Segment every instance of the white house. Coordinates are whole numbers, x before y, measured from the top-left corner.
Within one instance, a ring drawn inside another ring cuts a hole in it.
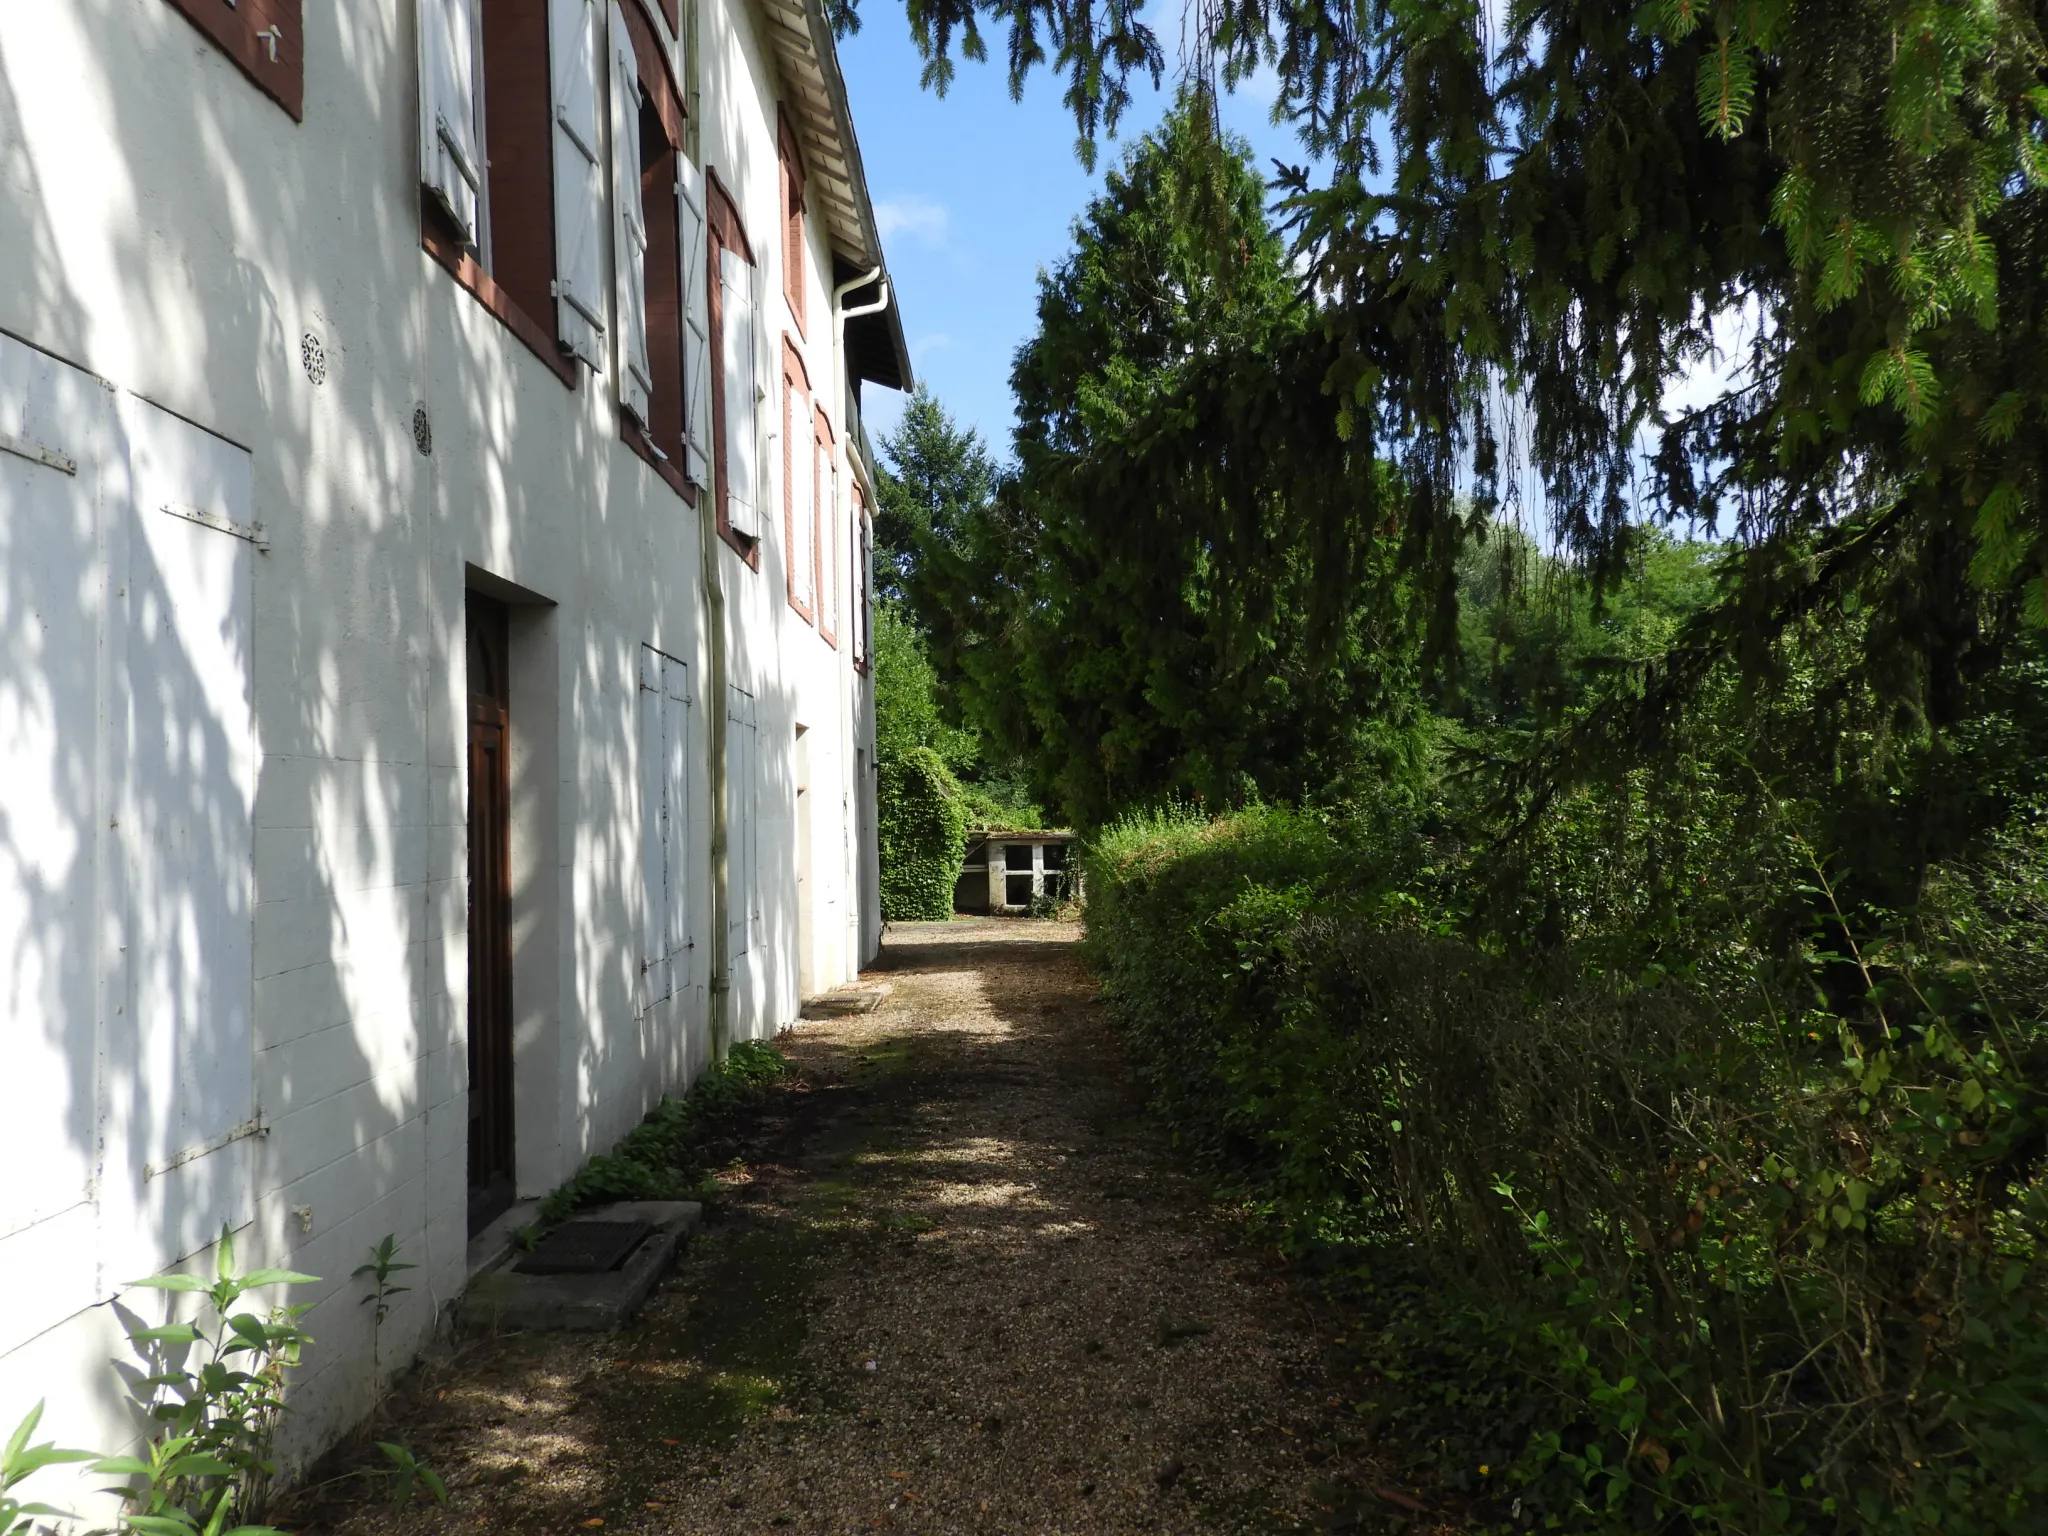
[[[109,1361],[125,1355],[115,1303],[126,1281],[203,1256],[225,1221],[249,1258],[320,1274],[288,1450],[302,1460],[354,1423],[371,1402],[370,1312],[346,1276],[386,1232],[420,1268],[384,1336],[383,1359],[405,1359],[470,1276],[473,1235],[516,1197],[546,1193],[688,1082],[725,1042],[770,1035],[810,994],[852,977],[878,944],[867,613],[869,473],[860,386],[906,387],[910,374],[828,24],[811,0],[40,0],[0,5],[0,1200],[0,1428],[46,1397],[45,1434],[109,1448],[136,1435]]]

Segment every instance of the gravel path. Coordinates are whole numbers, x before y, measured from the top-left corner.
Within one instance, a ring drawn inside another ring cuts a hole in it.
[[[989,920],[894,927],[876,972],[892,992],[873,1014],[804,1025],[781,1042],[799,1071],[733,1144],[727,1199],[634,1330],[612,1337],[473,1339],[424,1371],[398,1427],[455,1487],[446,1509],[338,1509],[311,1525],[350,1533],[453,1530],[711,1533],[1051,1533],[1366,1530],[1406,1517],[1409,1500],[1369,1466],[1333,1374],[1331,1329],[1309,1293],[1220,1217],[1150,1124],[1063,924]]]

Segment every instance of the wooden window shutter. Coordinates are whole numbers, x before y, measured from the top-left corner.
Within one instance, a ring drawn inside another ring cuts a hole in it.
[[[549,50],[553,113],[553,156],[556,334],[567,351],[597,372],[602,369],[605,326],[602,291],[604,192],[599,143],[600,41],[598,0],[549,0]]]
[[[712,361],[709,354],[707,216],[702,172],[679,152],[677,181],[683,352],[685,474],[694,485],[709,487],[712,450],[713,418],[711,406]]]
[[[722,376],[726,429],[725,459],[727,522],[732,531],[750,537],[760,536],[758,419],[761,394],[757,380],[757,305],[754,284],[755,268],[738,253],[727,248],[720,253]]]
[[[618,386],[621,405],[644,425],[648,422],[653,380],[647,348],[645,278],[646,229],[641,189],[640,88],[632,41],[620,6],[610,5],[612,143],[612,195],[615,212],[615,268]]]
[[[421,118],[420,141],[422,183],[446,207],[466,245],[479,245],[482,162],[476,112],[477,26],[475,0],[420,0],[418,19]]]

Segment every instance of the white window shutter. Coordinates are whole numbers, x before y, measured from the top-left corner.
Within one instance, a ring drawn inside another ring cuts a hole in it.
[[[605,204],[600,148],[600,67],[604,54],[599,42],[599,0],[549,0],[550,66],[553,108],[553,154],[557,335],[571,353],[595,371],[603,368],[604,311],[602,226]]]
[[[790,588],[795,601],[815,616],[815,554],[812,537],[815,521],[814,459],[812,446],[813,432],[809,396],[792,386],[788,398],[787,450],[788,484],[786,489],[789,538],[786,554],[790,567]]]
[[[420,0],[418,11],[421,122],[420,141],[422,183],[447,207],[466,243],[478,244],[483,161],[476,112],[477,30],[475,0]]]
[[[736,956],[748,951],[753,930],[754,894],[755,745],[754,700],[744,690],[728,685],[727,770],[727,907],[729,952]]]
[[[820,553],[819,564],[824,585],[820,595],[821,626],[836,638],[839,634],[840,508],[838,471],[831,446],[821,434],[816,440],[818,479],[822,502],[819,520]]]
[[[664,723],[666,700],[663,672],[665,657],[645,644],[641,649],[638,687],[643,824],[641,853],[645,907],[642,945],[646,1003],[653,1004],[670,996],[675,987],[666,947],[668,887],[666,869],[667,825]]]
[[[726,425],[726,495],[728,522],[735,532],[756,537],[760,536],[759,504],[757,342],[756,305],[752,265],[732,249],[721,251],[720,274],[723,383]]]
[[[702,171],[679,153],[677,184],[683,321],[686,456],[685,473],[693,485],[709,487],[712,438],[711,388],[712,364],[708,349],[707,226]]]
[[[664,695],[664,772],[666,915],[663,943],[670,960],[673,984],[680,988],[688,982],[690,933],[687,918],[688,872],[687,855],[688,809],[689,713],[691,702],[686,664],[672,657],[663,658]]]
[[[613,183],[618,386],[621,405],[643,424],[647,423],[652,385],[646,333],[645,260],[647,241],[641,191],[640,88],[630,35],[621,8],[614,2],[609,9],[610,32]]]

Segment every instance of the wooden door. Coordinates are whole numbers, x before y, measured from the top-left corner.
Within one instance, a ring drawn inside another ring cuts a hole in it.
[[[469,987],[468,1022],[469,1110],[468,1141],[469,1229],[473,1234],[508,1207],[514,1199],[511,908],[509,848],[509,721],[507,675],[507,621],[504,606],[471,593],[466,605],[468,687]]]

